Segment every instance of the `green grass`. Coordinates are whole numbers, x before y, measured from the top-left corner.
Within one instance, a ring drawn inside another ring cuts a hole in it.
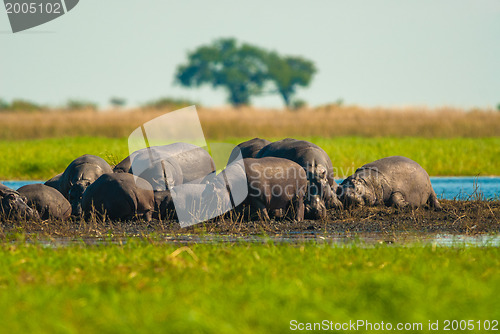
[[[334,138],[306,137],[302,139],[309,140],[324,148],[331,158],[339,176],[346,176],[352,174],[357,167],[374,160],[393,155],[404,155],[420,163],[428,172],[432,176],[451,176],[500,175],[500,138],[452,138],[440,139],[436,138],[340,137]],[[85,153],[98,155],[115,164],[128,155],[127,139],[99,138],[87,137],[72,138],[8,141],[0,141],[0,179],[36,179],[45,180],[63,171],[70,162],[77,157]],[[244,140],[234,138],[226,141],[236,144]]]
[[[20,243],[5,243],[0,245],[0,313],[2,317],[2,333],[278,333],[289,330],[291,320],[302,322],[320,322],[327,319],[338,323],[361,320],[396,324],[402,322],[421,322],[426,333],[428,321],[439,321],[442,333],[443,320],[500,320],[500,250],[496,247],[467,247],[445,248],[427,246],[359,248],[355,246],[343,248],[314,244],[283,245],[267,244],[197,244],[188,249],[169,244],[131,240],[125,245],[72,246],[56,248]]]

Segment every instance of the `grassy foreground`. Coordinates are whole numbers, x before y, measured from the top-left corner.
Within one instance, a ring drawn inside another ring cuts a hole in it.
[[[314,137],[299,137],[320,145],[328,153],[337,169],[337,175],[341,177],[351,175],[357,167],[374,160],[393,155],[404,155],[420,163],[428,172],[432,176],[451,176],[500,175],[500,137],[484,138],[432,138],[412,137],[408,138],[378,137],[373,138],[359,137],[336,137],[332,138]],[[69,137],[66,138],[0,141],[0,179],[33,179],[45,180],[63,171],[72,160],[83,154],[94,154],[102,157],[112,164],[116,164],[128,155],[127,138],[79,137]],[[236,144],[250,138],[233,138],[220,141]],[[273,140],[278,140],[284,137],[267,138]]]
[[[422,323],[424,332],[428,332],[428,321],[438,321],[441,333],[444,320],[500,320],[500,249],[493,247],[467,247],[445,248],[426,246],[360,248],[356,247],[338,248],[317,244],[281,245],[271,244],[199,244],[186,247],[130,239],[126,245],[69,246],[56,249],[22,243],[0,244],[0,313],[2,317],[2,331],[9,333],[188,333],[276,333],[288,331],[291,319],[302,323],[323,321],[344,322],[360,320],[389,323]]]

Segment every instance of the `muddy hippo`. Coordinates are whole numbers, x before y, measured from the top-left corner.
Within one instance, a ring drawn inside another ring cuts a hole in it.
[[[160,147],[152,147],[147,149],[136,151],[131,156],[132,162],[127,172],[135,175],[149,182],[152,186],[154,191],[162,191],[167,190],[183,182],[183,173],[176,159],[171,158],[163,153]],[[114,172],[124,172],[120,164],[115,167]]]
[[[263,219],[270,220],[269,213],[283,212],[287,214],[297,221],[302,221],[304,218],[304,199],[307,189],[307,176],[303,167],[296,163],[287,159],[272,157],[266,157],[257,159],[251,158],[244,159],[248,189],[248,194],[247,203],[260,214]]]
[[[165,170],[175,186],[182,183],[187,183],[202,179],[215,171],[215,165],[211,156],[207,151],[197,146],[186,143],[175,143],[168,145],[151,147],[142,149],[135,152],[115,166],[114,173],[133,173],[133,165],[140,167],[141,171],[147,169],[142,166],[149,166],[153,165],[152,170],[156,171],[160,171],[160,176]],[[164,166],[159,166],[163,162]]]
[[[95,182],[88,186],[83,195],[82,200],[82,208],[86,219],[89,218],[94,209],[101,217],[105,215],[112,220],[127,220],[135,218],[143,219],[147,221],[151,220],[155,205],[154,193],[151,185],[145,180],[128,173],[107,173],[100,176]]]
[[[258,138],[254,138],[252,139],[238,144],[236,148],[232,151],[229,160],[228,158],[229,163],[233,162],[238,157],[238,153],[241,153],[242,158],[256,158],[257,153],[264,147],[271,143],[270,141],[264,139]]]
[[[43,184],[50,187],[51,187],[55,189],[60,190],[60,180],[63,173],[61,173],[57,175],[48,180]]]
[[[163,191],[155,191],[154,194],[155,204],[155,208],[153,216],[154,219],[177,219],[177,215],[176,215],[174,203],[172,197],[171,190],[165,190]]]
[[[314,219],[326,217],[326,208],[342,208],[342,203],[337,199],[336,192],[338,186],[334,180],[334,172],[332,163],[326,152],[318,146],[312,143],[305,141],[288,138],[270,144],[261,149],[256,156],[257,158],[270,157],[277,157],[291,160],[303,167],[307,174],[308,186],[306,200],[306,218]]]
[[[81,203],[82,195],[88,186],[105,173],[112,173],[112,170],[109,164],[103,159],[97,156],[86,154],[72,161],[60,177],[59,186],[59,190],[69,201],[72,207],[72,215],[79,216],[81,213]]]
[[[36,211],[30,208],[23,197],[16,191],[7,187],[0,183],[0,217],[10,218],[11,217],[22,217],[28,219],[38,219],[39,217]]]
[[[61,220],[65,220],[70,217],[72,210],[70,203],[59,191],[49,186],[42,184],[29,184],[18,189],[19,194],[25,198],[28,205],[33,209],[37,211],[41,219],[46,220],[50,218],[53,218]]]
[[[173,187],[171,190],[155,192],[155,198],[157,211],[159,217],[174,217],[180,221],[182,226],[186,226],[203,220],[207,220],[218,216],[230,210],[245,200],[247,196],[248,192],[247,182],[243,160],[239,160],[230,164],[222,171],[218,174],[212,173],[204,178],[201,183],[188,183]]]
[[[339,197],[345,205],[361,205],[372,206],[381,205],[401,207],[411,206],[414,207],[422,206],[426,204],[433,208],[440,209],[441,207],[436,195],[431,185],[429,176],[425,170],[416,162],[408,158],[400,156],[392,156],[369,163],[357,169],[354,174],[345,179],[341,184],[338,190]]]

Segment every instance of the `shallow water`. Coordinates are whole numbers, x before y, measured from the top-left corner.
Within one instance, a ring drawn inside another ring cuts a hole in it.
[[[342,233],[328,234],[320,232],[313,232],[307,233],[302,232],[298,233],[288,233],[264,236],[260,235],[194,235],[186,234],[176,235],[154,236],[154,242],[159,243],[182,245],[196,244],[241,243],[250,243],[263,244],[271,242],[277,244],[300,244],[311,242],[326,244],[336,247],[358,247],[365,248],[384,244],[398,246],[407,246],[422,245],[446,247],[500,247],[500,235],[472,235],[437,233],[420,233],[402,232],[391,234],[378,232],[362,233]],[[141,236],[132,237],[82,238],[77,239],[66,237],[36,240],[36,243],[49,247],[61,247],[80,244],[89,245],[118,244],[125,244],[130,240],[136,238],[141,239]]]
[[[487,199],[500,198],[500,177],[431,177],[431,182],[435,191],[439,198],[444,199],[455,199],[468,200],[473,196],[476,185],[478,191]],[[40,183],[43,181],[0,181],[5,185],[13,189],[17,189],[27,184]],[[336,180],[339,183],[343,180]]]

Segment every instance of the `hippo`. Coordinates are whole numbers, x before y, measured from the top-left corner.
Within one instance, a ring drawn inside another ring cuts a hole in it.
[[[147,221],[151,220],[155,206],[155,202],[154,193],[151,185],[145,180],[128,173],[107,173],[100,176],[95,182],[88,186],[83,195],[82,200],[82,208],[86,219],[88,219],[93,211],[97,212],[101,217],[105,215],[112,220],[129,220],[135,218],[143,219]]]
[[[172,195],[170,190],[163,190],[161,191],[154,191],[155,207],[153,218],[156,219],[168,219],[166,218],[178,219],[176,213]]]
[[[428,173],[416,162],[408,158],[401,156],[391,156],[364,165],[356,170],[354,174],[345,179],[341,184],[338,190],[338,196],[346,206],[359,205],[374,206],[381,205],[403,207],[409,206],[414,207],[422,206],[426,204],[433,208],[440,210],[441,206],[437,199],[436,194],[432,187]]]
[[[41,219],[46,220],[50,218],[53,218],[61,220],[65,220],[70,217],[72,210],[71,204],[69,202],[60,192],[52,187],[42,184],[29,184],[31,185],[26,185],[18,189],[19,194],[25,198],[28,205],[33,209],[37,211]]]
[[[112,173],[112,170],[109,164],[103,159],[97,156],[85,154],[72,161],[60,177],[59,186],[59,190],[69,201],[72,207],[72,215],[77,216],[81,215],[81,205],[82,195],[88,186],[105,173]]]
[[[150,166],[152,161],[154,165],[163,162],[164,166],[156,167],[156,170],[161,170],[160,175],[166,171],[174,186],[179,184],[192,182],[202,179],[215,171],[215,165],[213,159],[207,151],[195,145],[184,143],[176,143],[168,145],[146,148],[136,151],[115,166],[114,173],[133,173],[132,165],[143,165]],[[163,186],[163,190],[169,189]]]
[[[159,192],[155,192],[155,199],[159,217],[170,217],[174,212],[174,217],[180,221],[183,226],[216,217],[230,210],[245,200],[247,196],[248,192],[247,182],[243,160],[239,160],[230,164],[222,171],[218,174],[214,173],[208,174],[199,184],[198,182],[182,184],[169,190]]]
[[[25,199],[16,191],[7,187],[0,183],[0,215],[7,218],[12,217],[22,217],[28,220],[31,219],[38,219],[39,217],[38,213],[34,210],[28,206]]]
[[[183,183],[183,174],[179,165],[175,159],[170,158],[163,153],[159,147],[152,147],[152,148],[136,151],[132,156],[132,163],[127,173],[133,174],[149,182],[152,186],[154,191],[162,191],[167,190],[176,185]],[[113,170],[119,173],[123,172],[122,168],[118,167]]]
[[[228,158],[229,163],[233,162],[238,157],[238,153],[241,153],[242,158],[255,158],[260,150],[264,147],[271,143],[270,141],[264,139],[258,138],[253,138],[253,139],[243,142],[237,145],[237,148],[233,149],[231,153],[229,160]]]
[[[266,146],[259,151],[256,158],[271,157],[276,157],[288,159],[297,163],[306,171],[308,183],[307,195],[305,203],[306,207],[306,218],[315,219],[326,217],[326,209],[333,208],[342,208],[342,204],[338,199],[336,195],[338,185],[334,180],[334,172],[332,163],[327,153],[320,147],[310,142],[287,138],[273,143]]]
[[[270,220],[269,213],[283,212],[290,214],[295,221],[304,221],[304,199],[307,189],[307,176],[303,167],[296,163],[287,159],[272,157],[265,157],[263,158],[247,158],[243,160],[245,168],[248,187],[248,196],[246,202],[250,204],[251,208],[257,211],[264,220]]]
[[[63,173],[60,173],[45,182],[44,185],[51,187],[60,191],[60,180]]]

